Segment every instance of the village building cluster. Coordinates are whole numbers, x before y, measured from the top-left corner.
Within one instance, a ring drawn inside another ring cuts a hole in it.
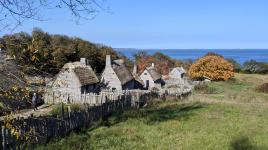
[[[48,85],[53,92],[64,93],[68,95],[78,95],[90,93],[97,93],[103,90],[116,91],[118,92],[126,90],[136,90],[159,91],[163,91],[171,87],[174,88],[174,84],[176,88],[186,87],[191,88],[186,86],[187,83],[186,72],[182,67],[173,68],[167,78],[163,78],[163,76],[157,72],[155,68],[154,63],[149,67],[145,68],[145,70],[140,74],[137,73],[137,67],[135,64],[132,72],[127,68],[125,64],[123,59],[112,60],[110,55],[107,55],[105,68],[102,73],[100,77],[98,78],[94,71],[88,63],[88,62],[85,58],[81,58],[80,61],[65,64],[61,70]]]

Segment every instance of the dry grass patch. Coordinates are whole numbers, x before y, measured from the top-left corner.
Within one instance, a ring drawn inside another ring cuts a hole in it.
[[[265,83],[263,84],[258,87],[257,88],[256,90],[260,92],[267,93],[268,93],[268,83]]]

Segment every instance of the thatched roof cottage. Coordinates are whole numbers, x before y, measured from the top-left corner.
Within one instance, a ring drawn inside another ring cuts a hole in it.
[[[186,72],[184,68],[182,67],[175,67],[177,68],[173,68],[169,74],[167,79],[165,80],[166,84],[167,87],[172,86],[177,86],[188,85],[186,74]]]
[[[134,89],[135,87],[135,80],[132,74],[127,68],[125,65],[123,60],[121,59],[112,61],[110,55],[107,55],[106,58],[106,65],[101,77],[102,83],[103,81],[106,85],[107,83],[107,89],[116,90],[118,91],[130,89]]]
[[[176,79],[174,78],[178,79],[181,79],[185,78],[186,72],[184,68],[182,67],[175,67],[177,68],[173,68],[171,72],[169,74],[170,77]]]
[[[93,70],[88,64],[86,59],[85,58],[81,58],[80,62],[74,62],[65,64],[55,79],[52,83],[51,87],[53,91],[57,91],[68,94],[73,95],[77,95],[81,94],[86,93],[96,92],[96,86],[99,81]]]
[[[140,76],[141,79],[144,83],[145,88],[147,89],[151,89],[155,88],[160,89],[165,83],[162,78],[162,77],[156,70],[154,66],[154,64],[153,62],[151,67],[147,67]]]

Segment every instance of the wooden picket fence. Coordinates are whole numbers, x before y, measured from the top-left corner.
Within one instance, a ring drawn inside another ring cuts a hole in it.
[[[85,109],[77,111],[72,111],[69,105],[66,113],[62,103],[61,116],[51,116],[35,117],[21,118],[11,119],[9,127],[2,122],[0,122],[1,128],[1,135],[0,140],[1,144],[0,149],[6,150],[9,149],[24,149],[28,146],[33,146],[37,144],[43,144],[49,141],[54,138],[63,137],[70,133],[71,131],[85,127],[90,127],[92,124],[92,122],[106,117],[114,112],[126,110],[132,107],[139,107],[140,104],[152,99],[153,99],[153,95],[150,93],[145,93],[141,95],[136,93],[119,95],[116,100],[107,99],[100,104],[102,105],[96,105],[92,106],[89,104],[85,104]]]
[[[150,92],[151,91],[139,90],[131,90],[117,91],[113,91],[107,90],[99,93],[100,94],[94,93],[74,94],[66,93],[58,91],[46,91],[45,95],[44,96],[44,102],[48,104],[55,104],[59,103],[72,104],[88,104],[92,106],[95,105],[100,105],[106,101],[108,100],[113,101],[120,99],[121,99],[122,96],[127,95],[132,95],[133,97],[133,99],[139,100],[139,98],[140,96]]]

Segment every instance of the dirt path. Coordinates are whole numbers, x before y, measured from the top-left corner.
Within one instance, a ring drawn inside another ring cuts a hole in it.
[[[13,118],[17,118],[20,117],[20,118],[22,117],[27,118],[31,116],[32,115],[36,117],[48,115],[51,110],[52,110],[52,106],[46,105],[41,105],[41,107],[40,105],[36,111],[35,111],[32,109],[25,109],[20,111],[15,114],[11,115],[7,115],[10,116]],[[5,117],[8,117],[6,116],[2,116],[1,118],[0,116],[0,121],[3,121]]]

